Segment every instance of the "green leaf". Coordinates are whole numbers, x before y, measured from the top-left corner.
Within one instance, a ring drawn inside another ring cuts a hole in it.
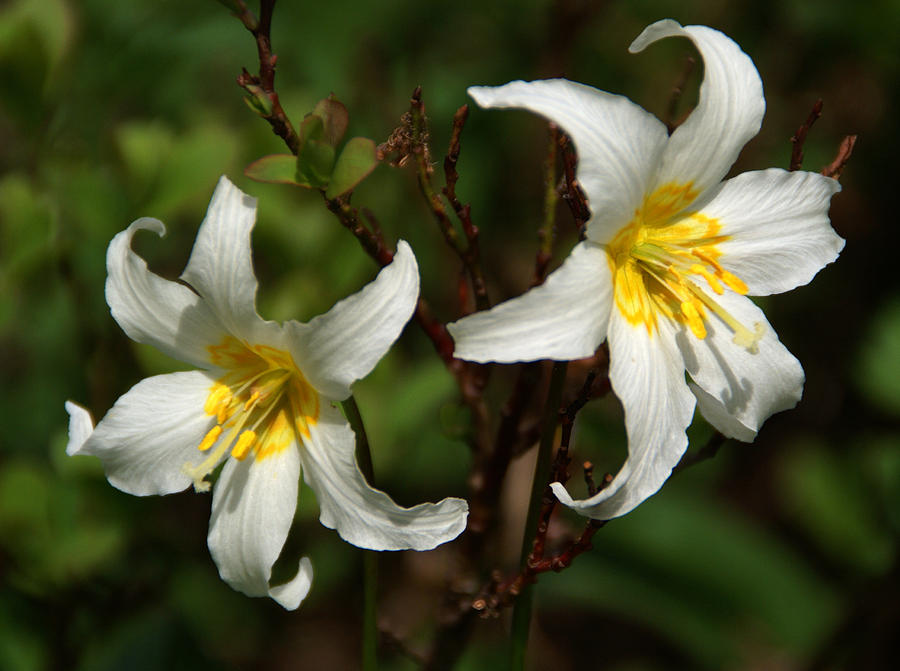
[[[346,107],[331,94],[328,98],[322,100],[317,103],[313,110],[312,115],[321,118],[323,125],[323,137],[326,142],[334,147],[340,142],[346,132],[349,120],[349,116]]]
[[[301,142],[297,157],[297,179],[300,184],[307,185],[314,188],[325,188],[329,183],[334,162],[335,148],[327,141],[325,123],[322,118],[316,115],[308,115],[300,125],[300,136]]]
[[[368,138],[356,137],[347,142],[335,165],[330,184],[326,193],[326,198],[335,198],[353,189],[367,176],[372,172],[377,164],[374,141]]]
[[[290,154],[277,154],[263,157],[249,164],[243,172],[246,176],[256,181],[268,183],[293,184],[299,184],[296,177],[297,167],[297,158]]]
[[[265,117],[271,114],[273,109],[273,105],[270,97],[262,88],[256,85],[248,85],[244,87],[251,95],[243,97],[244,102],[255,112]]]

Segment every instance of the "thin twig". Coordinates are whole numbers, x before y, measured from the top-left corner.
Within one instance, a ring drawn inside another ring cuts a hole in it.
[[[532,286],[537,286],[543,283],[551,260],[556,230],[556,209],[560,195],[557,185],[556,175],[560,133],[557,125],[551,122],[548,124],[549,138],[547,155],[544,162],[544,178],[545,184],[543,221],[538,233],[539,249],[536,256],[534,274],[532,280]]]
[[[821,171],[823,175],[837,179],[839,179],[852,154],[859,135],[854,135],[845,136],[840,145],[835,159]]]
[[[699,463],[713,458],[728,439],[726,436],[717,431],[712,435],[704,446],[698,450],[694,452],[684,454],[679,462],[672,470],[673,475]]]
[[[243,68],[236,82],[250,94],[248,100],[254,108],[270,125],[274,133],[283,139],[294,155],[298,153],[300,145],[300,139],[281,105],[274,87],[274,82],[277,57],[272,51],[270,32],[275,0],[261,0],[258,20],[247,7],[244,0],[235,0],[235,6],[239,9],[235,14],[256,39],[259,61],[259,75],[253,75]]]
[[[415,160],[417,180],[422,193],[448,246],[457,254],[469,278],[477,310],[489,309],[490,305],[480,259],[477,227],[473,224],[469,206],[461,203],[456,195],[455,188],[458,177],[456,166],[459,154],[460,135],[468,113],[468,106],[461,107],[454,116],[454,126],[447,157],[444,163],[445,174],[447,182],[442,191],[460,222],[465,238],[465,243],[461,239],[448,214],[443,201],[432,185],[433,168],[430,162],[429,135],[421,87],[417,87],[410,100],[411,142],[411,153]]]
[[[683,95],[686,84],[696,64],[696,60],[689,56],[686,60],[685,66],[676,84],[673,88],[667,110],[666,119],[665,123],[670,136],[674,131],[689,115],[690,111],[682,115],[682,117],[676,120],[675,116],[678,104]]]
[[[562,149],[564,176],[564,181],[562,185],[562,199],[568,206],[574,218],[579,237],[583,238],[586,224],[591,215],[585,195],[577,181],[576,176],[577,156],[574,149],[573,144],[567,135],[560,133],[558,138]]]
[[[789,168],[790,171],[795,171],[801,169],[804,156],[803,152],[803,148],[808,132],[816,121],[821,116],[823,107],[823,99],[818,99],[814,104],[810,113],[805,121],[790,139],[790,141],[793,145]]]

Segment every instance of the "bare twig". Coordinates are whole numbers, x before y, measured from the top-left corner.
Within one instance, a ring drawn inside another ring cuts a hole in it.
[[[551,122],[548,124],[549,136],[548,149],[544,164],[544,175],[545,185],[543,222],[538,232],[539,249],[536,256],[534,274],[532,281],[532,286],[537,286],[543,283],[551,260],[556,230],[556,209],[560,194],[557,184],[556,173],[557,156],[560,145],[560,133],[557,125]]]
[[[722,434],[717,431],[712,435],[704,446],[695,452],[689,453],[685,453],[682,458],[672,471],[673,475],[699,463],[715,457],[721,447],[728,439]]]
[[[696,60],[692,57],[688,57],[681,75],[673,88],[668,106],[665,124],[670,135],[686,119],[690,112],[690,110],[677,119],[676,118],[677,107],[680,100],[683,95],[685,86],[696,64]]]
[[[814,104],[810,113],[805,121],[790,139],[793,145],[789,169],[791,171],[795,171],[801,169],[804,156],[803,152],[803,148],[808,132],[816,121],[821,115],[823,107],[823,99],[818,99]]]
[[[821,171],[823,175],[837,179],[839,179],[852,154],[859,135],[854,135],[845,136],[840,145],[835,159]]]
[[[574,218],[579,237],[583,238],[586,224],[591,215],[587,202],[587,198],[577,182],[576,175],[577,157],[572,142],[567,135],[560,133],[559,140],[563,155],[564,181],[562,185],[562,198],[569,208]]]
[[[468,108],[464,105],[455,113],[453,131],[447,157],[444,162],[446,185],[442,190],[460,223],[465,237],[465,244],[460,238],[448,214],[443,201],[432,185],[433,168],[430,162],[429,137],[425,107],[420,87],[416,87],[410,102],[410,151],[415,160],[417,180],[423,195],[448,246],[456,253],[463,265],[471,283],[476,309],[481,310],[488,309],[490,305],[480,259],[477,227],[473,224],[469,206],[461,204],[454,189],[458,178],[456,167],[460,149],[460,135],[468,113]]]
[[[297,154],[300,144],[300,140],[294,128],[282,107],[274,87],[274,81],[277,57],[272,51],[270,34],[272,15],[274,10],[275,0],[260,0],[260,15],[258,20],[247,7],[244,0],[235,0],[235,6],[239,9],[235,14],[256,39],[259,61],[259,75],[252,75],[244,68],[236,81],[249,95],[248,100],[254,108],[271,126],[274,133],[283,139],[293,154]]]

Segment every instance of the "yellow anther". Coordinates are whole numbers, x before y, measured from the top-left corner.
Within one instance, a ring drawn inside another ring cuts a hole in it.
[[[260,393],[258,390],[254,390],[250,397],[243,406],[245,411],[249,410],[260,397]]]
[[[708,265],[713,267],[717,275],[719,275],[725,271],[722,267],[712,255],[706,253],[699,249],[695,248],[691,250],[691,254]]]
[[[204,405],[204,411],[209,415],[216,415],[220,410],[222,402],[227,406],[231,396],[229,387],[221,384],[216,384],[213,388]]]
[[[694,303],[696,299],[690,301],[686,301],[681,304],[681,311],[686,320],[689,327],[694,335],[699,339],[704,339],[707,334],[706,329],[699,311]]]
[[[724,294],[724,289],[714,274],[712,273],[706,268],[698,264],[695,264],[690,267],[690,272],[697,274],[702,275],[706,280],[711,289],[716,293],[720,295]]]
[[[719,275],[720,279],[735,292],[742,295],[746,295],[749,291],[747,285],[738,277],[727,271],[722,271]]]
[[[247,430],[241,433],[232,450],[232,456],[239,460],[241,460],[245,458],[256,440],[257,436],[255,432],[251,430]]]
[[[221,426],[215,425],[204,437],[198,447],[199,451],[206,451],[212,447],[218,439],[222,432]]]

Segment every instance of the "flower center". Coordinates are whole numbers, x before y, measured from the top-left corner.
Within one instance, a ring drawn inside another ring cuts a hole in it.
[[[199,465],[185,464],[183,471],[192,478],[196,491],[207,491],[211,485],[205,478],[229,454],[240,461],[252,454],[258,461],[288,448],[300,436],[309,436],[309,427],[316,422],[319,414],[319,396],[300,372],[289,353],[262,345],[248,345],[228,335],[221,344],[209,347],[212,362],[226,372],[212,385],[204,407],[205,413],[216,418],[216,423],[198,445],[198,451],[210,453]]]
[[[661,187],[647,197],[632,219],[608,245],[607,250],[614,279],[616,304],[630,324],[644,324],[651,335],[654,331],[658,313],[685,324],[698,339],[705,339],[710,312],[723,321],[734,334],[733,342],[755,354],[764,331],[763,323],[754,323],[752,330],[740,322],[709,294],[723,295],[726,287],[739,294],[746,295],[749,289],[742,280],[722,267],[718,261],[721,253],[716,246],[728,238],[720,234],[721,226],[717,220],[686,209],[697,196],[690,184],[682,185],[671,184]]]

